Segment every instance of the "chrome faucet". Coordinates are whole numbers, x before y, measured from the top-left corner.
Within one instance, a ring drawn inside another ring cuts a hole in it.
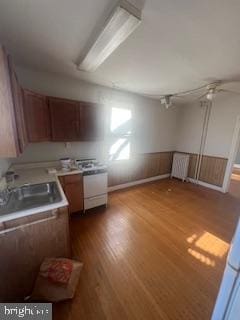
[[[11,191],[7,188],[1,191],[0,192],[0,207],[6,205],[9,199],[9,198]]]

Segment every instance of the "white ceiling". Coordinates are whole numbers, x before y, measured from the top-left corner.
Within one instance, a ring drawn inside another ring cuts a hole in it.
[[[13,56],[17,64],[40,70],[60,73],[103,85],[119,87],[123,89],[140,93],[157,94],[167,94],[190,89],[205,84],[212,78],[221,79],[240,76],[240,21],[239,17],[240,5],[239,0],[131,0],[136,5],[143,9],[142,23],[136,31],[93,73],[86,73],[78,71],[75,64],[95,31],[108,14],[109,10],[117,1],[114,0],[0,0],[0,40]]]

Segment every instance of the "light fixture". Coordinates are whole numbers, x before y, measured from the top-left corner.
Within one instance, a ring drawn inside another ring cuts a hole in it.
[[[172,106],[172,101],[171,99],[172,95],[167,95],[161,98],[161,104],[164,104],[166,108],[167,109]]]
[[[212,83],[207,86],[207,91],[208,89],[206,96],[207,100],[212,101],[216,94],[218,86],[220,86],[222,83],[223,82],[219,80],[217,81]]]
[[[85,71],[95,71],[107,58],[137,27],[141,21],[141,12],[135,7],[126,1],[121,1],[111,14],[105,25],[94,43],[90,48],[88,52],[82,60],[79,65],[79,69]]]
[[[207,94],[206,97],[208,100],[212,101],[214,97],[215,91],[214,89],[210,89]]]

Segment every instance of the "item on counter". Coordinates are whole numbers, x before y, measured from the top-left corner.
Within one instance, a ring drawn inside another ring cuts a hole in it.
[[[31,298],[31,300],[40,300],[53,302],[57,302],[73,298],[75,293],[76,288],[78,283],[81,270],[83,266],[83,263],[77,261],[64,258],[45,258],[40,268],[40,269]]]
[[[60,159],[61,166],[63,171],[70,171],[71,169],[72,160],[69,158],[64,158]]]
[[[14,171],[7,171],[5,175],[6,179],[6,182],[9,183],[13,183],[15,180],[16,176]]]
[[[57,172],[56,168],[47,168],[47,173],[50,174],[56,174]]]

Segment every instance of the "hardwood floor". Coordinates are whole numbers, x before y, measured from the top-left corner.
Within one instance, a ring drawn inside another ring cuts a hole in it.
[[[225,195],[205,188],[174,180],[164,180],[116,192],[110,194],[109,205],[108,209],[100,209],[92,211],[81,217],[76,215],[71,218],[71,232],[74,257],[84,262],[84,266],[81,275],[75,298],[71,301],[54,305],[54,319],[75,320],[79,319],[90,320],[112,319],[117,320],[134,319],[139,320],[144,319],[205,320],[210,319],[225,265],[226,256],[240,212],[240,200],[229,194]]]

